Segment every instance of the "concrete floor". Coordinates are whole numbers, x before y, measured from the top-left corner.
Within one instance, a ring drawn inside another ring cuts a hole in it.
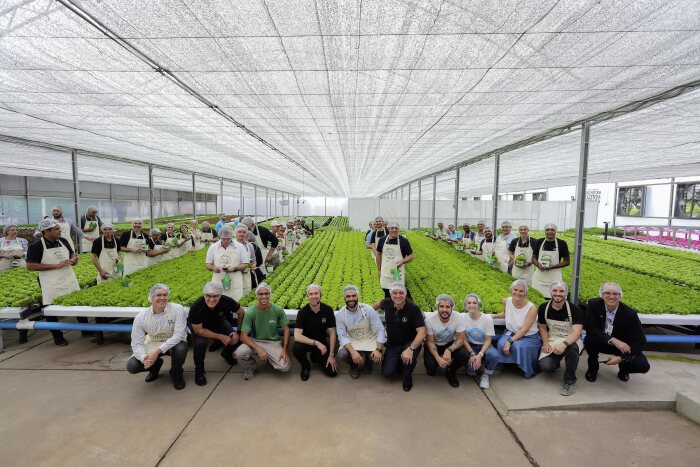
[[[375,373],[352,381],[345,367],[335,380],[314,369],[308,382],[299,381],[296,363],[289,374],[280,374],[263,367],[252,381],[242,381],[240,365],[229,369],[216,353],[207,353],[208,386],[199,387],[194,384],[192,358],[188,358],[185,390],[175,392],[166,373],[156,383],[144,384],[142,375],[128,375],[123,367],[130,354],[125,335],[110,334],[104,346],[96,346],[76,333],[68,333],[69,347],[54,347],[47,332],[35,332],[26,346],[17,346],[16,333],[5,332],[6,351],[0,354],[0,391],[3,403],[0,412],[0,465],[146,465],[288,465],[542,465],[695,465],[700,457],[700,427],[669,410],[649,410],[660,407],[670,408],[669,395],[677,385],[687,389],[700,380],[700,364],[653,361],[651,374],[634,377],[626,384],[603,372],[594,385],[581,379],[577,394],[567,399],[558,395],[561,375],[540,375],[528,381],[508,370],[494,376],[492,390],[481,391],[473,379],[460,375],[461,388],[451,389],[443,377],[428,377],[419,363],[411,393],[402,392],[400,381],[386,381]]]

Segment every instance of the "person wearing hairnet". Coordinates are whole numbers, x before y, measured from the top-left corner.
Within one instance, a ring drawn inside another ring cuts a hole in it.
[[[6,271],[16,267],[26,267],[26,263],[25,259],[28,248],[28,240],[18,237],[19,231],[19,227],[15,224],[8,224],[4,229],[4,237],[0,238],[0,272]]]
[[[211,245],[207,251],[205,262],[206,268],[213,273],[211,281],[221,283],[223,288],[223,294],[236,300],[240,300],[244,294],[244,287],[243,274],[247,274],[245,271],[248,266],[248,254],[246,249],[241,245],[233,241],[233,229],[227,225],[223,225],[219,231],[219,240]]]
[[[101,229],[103,223],[97,214],[98,212],[98,208],[94,206],[89,206],[86,211],[86,212],[80,219],[80,225],[82,232],[86,235],[81,240],[81,251],[86,252],[91,251],[93,242],[99,237],[102,230]]]
[[[162,238],[161,230],[157,228],[152,228],[149,232],[151,242],[153,245],[153,249],[149,252],[146,265],[151,266],[167,260],[170,249],[165,243]]]
[[[212,229],[208,221],[204,221],[202,224],[199,238],[202,249],[205,245],[208,249],[208,247],[217,240],[218,236],[216,230]]]
[[[460,386],[457,377],[457,370],[465,366],[469,357],[465,348],[465,321],[460,313],[454,311],[455,302],[453,298],[446,294],[442,294],[437,297],[436,302],[437,311],[430,314],[425,318],[426,341],[424,345],[424,363],[428,376],[434,376],[437,372],[438,368],[442,368],[450,386],[456,388]]]
[[[124,265],[124,275],[131,274],[148,266],[148,256],[154,256],[149,253],[153,250],[154,245],[150,238],[142,231],[143,223],[143,219],[137,218],[132,220],[132,229],[128,231],[123,232],[119,240],[121,251],[125,252],[123,261]]]
[[[150,307],[140,312],[134,319],[131,336],[131,345],[133,354],[127,363],[127,369],[129,373],[134,374],[148,371],[145,381],[150,383],[159,377],[159,372],[163,364],[162,356],[167,355],[171,357],[170,377],[176,390],[185,388],[183,365],[186,359],[188,348],[186,338],[187,313],[183,306],[169,302],[170,289],[167,285],[159,283],[151,287],[149,294]]]
[[[385,294],[385,299],[390,296],[389,289],[392,283],[397,282],[406,283],[405,276],[405,265],[414,259],[413,251],[409,242],[405,237],[399,235],[399,224],[396,222],[388,222],[388,235],[380,238],[376,247],[376,262],[381,286]],[[409,299],[412,298],[407,288],[406,292]]]
[[[102,234],[97,241],[92,242],[91,250],[92,262],[98,272],[96,280],[98,284],[114,277],[117,272],[117,264],[118,266],[120,246],[113,234],[113,225],[110,223],[105,223],[101,225]]]
[[[59,206],[53,206],[51,216],[47,216],[47,218],[55,221],[60,227],[61,233],[61,237],[66,239],[71,249],[75,251],[75,245],[73,242],[71,235],[72,233],[78,239],[85,237],[85,233],[71,220],[64,217],[62,208]],[[39,237],[43,235],[39,227],[34,233],[34,237]]]
[[[545,237],[534,241],[532,248],[534,253],[532,258],[535,268],[532,277],[532,287],[537,290],[547,299],[551,298],[550,293],[551,284],[563,282],[562,269],[570,264],[570,258],[568,246],[566,242],[556,237],[557,229],[555,224],[549,223],[544,226],[545,233]]]
[[[275,235],[271,231],[264,227],[258,225],[252,217],[245,217],[241,220],[241,224],[245,224],[255,237],[253,242],[260,249],[263,259],[262,264],[258,264],[258,266],[264,278],[267,274],[266,264],[271,262],[274,254],[279,242]]]

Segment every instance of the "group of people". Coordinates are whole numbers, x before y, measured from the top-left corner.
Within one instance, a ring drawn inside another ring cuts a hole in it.
[[[385,378],[400,378],[405,392],[413,387],[413,373],[422,350],[427,375],[444,374],[450,386],[459,388],[458,371],[464,367],[469,375],[480,373],[480,388],[490,388],[490,378],[498,365],[514,364],[527,379],[541,372],[556,372],[564,359],[563,385],[559,393],[566,397],[575,393],[579,358],[585,347],[588,354],[588,368],[584,377],[591,382],[596,382],[600,363],[618,367],[618,379],[628,381],[630,373],[647,373],[649,364],[642,351],[645,339],[636,311],[621,302],[622,291],[616,283],[604,283],[600,289],[600,298],[589,301],[586,313],[567,300],[566,283],[554,283],[550,289],[551,298],[537,307],[527,299],[528,284],[517,278],[510,287],[511,296],[503,299],[503,312],[491,315],[481,312],[481,300],[477,294],[467,294],[462,303],[464,313],[459,312],[452,297],[443,293],[436,298],[436,312],[425,314],[409,299],[403,282],[392,282],[389,297],[373,304],[362,303],[357,286],[347,285],[343,290],[345,306],[336,311],[324,303],[321,285],[311,284],[305,289],[308,303],[297,312],[294,328],[294,342],[291,346],[290,321],[284,309],[271,300],[272,291],[268,283],[257,284],[255,304],[244,310],[236,300],[225,295],[220,281],[211,281],[203,287],[203,296],[190,306],[189,317],[184,307],[169,302],[169,288],[163,284],[153,285],[148,298],[152,305],[136,317],[132,332],[133,355],[126,366],[130,373],[148,372],[146,382],[156,380],[163,362],[162,355],[170,355],[172,362],[170,373],[175,389],[185,388],[182,368],[187,352],[185,327],[189,323],[194,334],[195,384],[207,385],[204,361],[209,340],[215,340],[223,349],[220,355],[230,366],[242,362],[244,381],[253,378],[259,361],[277,371],[288,372],[291,368],[291,354],[300,363],[300,380],[308,380],[314,363],[327,376],[336,377],[340,361],[348,365],[350,377],[356,379],[378,367]],[[497,341],[493,318],[505,320],[505,331]],[[600,352],[611,356],[603,361],[598,360]],[[585,345],[581,334],[586,327]]]

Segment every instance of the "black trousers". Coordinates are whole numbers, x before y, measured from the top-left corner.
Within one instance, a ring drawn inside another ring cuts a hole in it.
[[[327,351],[325,355],[322,355],[319,349],[313,346],[301,343],[295,342],[293,346],[293,355],[299,362],[304,369],[310,369],[310,363],[307,357],[307,353],[310,353],[310,360],[321,365],[323,371],[327,376],[332,377],[337,376],[337,371],[330,366],[327,366],[327,363],[330,350],[326,341],[322,343],[327,347]]]
[[[456,374],[457,370],[465,366],[469,359],[469,355],[464,347],[461,347],[452,354],[452,360],[446,371],[452,375]],[[428,372],[435,373],[439,367],[437,361],[430,351],[427,342],[424,346],[424,364]],[[452,342],[445,345],[436,345],[437,349],[438,355],[442,356],[446,349],[454,343]]]
[[[418,346],[413,352],[413,358],[411,364],[405,365],[401,358],[401,353],[410,346],[411,342],[408,342],[402,345],[391,345],[387,343],[384,358],[382,362],[382,375],[387,378],[390,378],[399,374],[404,377],[410,376],[414,370],[421,350],[421,346]]]
[[[193,354],[196,373],[204,373],[204,361],[207,349],[210,339],[194,334],[194,345]],[[220,334],[230,335],[233,331],[232,325],[226,319],[221,319],[215,329],[207,329],[213,332]],[[233,356],[233,352],[242,344],[240,340],[235,344],[231,344],[224,347],[221,353],[222,357]]]
[[[171,357],[171,368],[169,373],[172,378],[182,377],[183,373],[183,365],[186,359],[188,349],[187,342],[182,341],[163,354]],[[127,361],[127,369],[129,373],[134,374],[151,370],[144,368],[144,364],[133,356]],[[162,361],[162,356],[157,359]]]
[[[62,338],[63,334],[64,333],[60,330],[54,330],[50,331],[54,339],[54,340],[58,340]],[[46,319],[47,322],[58,322],[59,320],[57,316],[47,316]],[[88,323],[88,318],[84,317],[76,317],[76,320],[80,323]]]
[[[628,373],[647,373],[650,368],[649,362],[642,352],[634,354],[622,354],[616,347],[605,342],[601,342],[590,335],[587,335],[585,343],[585,347],[588,354],[588,371],[598,372],[599,368],[599,353],[609,354],[622,357],[623,361],[619,365],[621,371]]]
[[[563,378],[563,382],[566,384],[572,384],[577,382],[576,372],[579,360],[579,351],[578,346],[575,344],[567,347],[563,354],[559,355],[551,354],[538,360],[541,370],[545,373],[550,373],[556,371],[560,366],[562,358],[565,362],[565,370]]]

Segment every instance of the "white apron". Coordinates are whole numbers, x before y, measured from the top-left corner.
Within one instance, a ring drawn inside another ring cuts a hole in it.
[[[258,266],[261,271],[264,275],[268,274],[265,262],[270,249],[265,247],[264,246],[261,238],[259,234],[259,230],[256,225],[255,240],[255,244],[260,248],[262,256],[262,264]],[[254,258],[254,254],[252,257]]]
[[[93,240],[97,239],[100,235],[99,224],[97,220],[91,221],[86,219],[81,228],[84,229],[89,226],[90,222],[95,224],[94,230],[90,232],[85,232],[85,237],[81,239],[81,250],[83,253],[91,251],[92,245]]]
[[[179,256],[182,256],[189,252],[194,251],[192,243],[192,237],[190,236],[185,243],[181,245],[181,246],[177,248],[181,251],[180,252]],[[184,238],[181,233],[178,239],[178,243],[182,242]]]
[[[166,232],[164,235],[163,242],[169,249],[170,251],[163,255],[163,261],[171,259],[178,257],[182,255],[182,249],[178,246],[180,242],[179,242],[177,237],[169,236]]]
[[[464,236],[461,240],[464,246],[464,251],[470,251],[474,254],[478,249],[478,244],[474,242],[476,242],[476,236],[474,241],[468,236]]]
[[[164,311],[168,318],[168,325],[163,332],[151,334],[147,333],[144,339],[144,345],[145,345],[147,354],[149,354],[158,348],[174,334],[174,326],[176,319],[175,315],[171,310],[170,304],[168,304]],[[150,312],[153,312],[151,306]]]
[[[495,252],[497,267],[503,272],[508,272],[508,266],[510,259],[509,251],[508,250],[509,244],[504,240],[500,240],[495,243]]]
[[[167,257],[168,253],[160,255],[154,256],[147,256],[147,265],[150,266],[163,262]],[[153,247],[154,252],[159,252],[167,247],[161,244],[154,244],[154,249]]]
[[[553,283],[562,281],[562,272],[561,268],[558,268],[547,271],[543,271],[535,267],[532,278],[532,287],[539,291],[544,297],[550,297],[550,288]],[[549,266],[559,264],[560,261],[558,249],[558,243],[555,237],[555,249],[552,251],[545,251],[543,248],[545,241],[541,242],[538,254],[538,262],[544,266]]]
[[[130,238],[127,244],[127,248],[136,248],[140,250],[139,252],[125,252],[123,261],[124,265],[124,275],[128,275],[136,272],[148,266],[147,259],[148,245],[145,239],[145,234],[142,234],[144,238],[135,238],[133,231],[130,231]]]
[[[119,257],[118,252],[116,246],[113,248],[105,248],[104,236],[100,236],[100,240],[102,244],[102,249],[98,258],[98,261],[102,269],[109,272],[112,277],[115,277],[116,269],[115,267]],[[96,280],[98,284],[107,281],[102,279],[100,274],[98,272]],[[116,245],[117,239],[113,238]]]
[[[19,256],[24,256],[24,250],[22,246],[17,241],[5,240],[0,248],[0,253],[8,253]],[[11,269],[15,267],[26,267],[26,263],[24,258],[18,259],[12,259],[0,258],[0,272]]]
[[[214,242],[213,233],[214,232],[201,232],[200,234],[199,241],[197,249],[200,249],[205,247],[206,246],[208,247],[210,244]]]
[[[75,273],[72,266],[67,266],[62,268],[53,270],[39,271],[38,273],[42,294],[42,304],[47,305],[52,304],[54,299],[80,289]],[[41,241],[44,248],[42,257],[41,264],[57,264],[66,259],[70,259],[69,250],[62,244],[57,248],[47,249],[46,244],[42,236]]]
[[[231,281],[230,289],[224,289],[223,294],[232,298],[237,301],[244,295],[243,280],[243,274],[248,274],[239,271],[226,273],[224,272],[218,273],[214,272],[212,276],[212,282],[222,282],[227,273]],[[219,246],[214,253],[214,266],[221,268],[233,268],[240,265],[241,260],[235,248],[227,249]]]
[[[71,233],[70,224],[66,220],[62,218],[61,220],[55,221],[59,224],[61,231],[61,237],[65,238],[72,249],[75,251],[75,246],[71,237]]]
[[[248,267],[242,272],[243,292],[244,295],[252,290],[252,280],[251,273],[255,270]],[[248,251],[249,259],[255,260],[255,253],[254,249],[251,244],[247,243],[244,245]]]
[[[544,311],[544,314],[548,328],[548,342],[550,346],[558,345],[562,343],[570,333],[573,325],[570,307],[568,301],[565,301],[566,310],[568,315],[568,321],[563,322],[547,318],[549,308],[552,302],[548,302]],[[583,342],[580,337],[576,342],[580,354],[583,349]],[[538,359],[541,359],[551,354],[551,352],[540,352]]]
[[[520,238],[518,238],[514,254],[515,259],[512,271],[512,276],[516,279],[524,279],[530,286],[532,279],[534,265],[531,264],[527,267],[523,267],[522,265],[528,262],[532,263],[533,251],[531,245],[531,239],[528,237],[527,247],[520,246]]]
[[[362,306],[358,305],[360,308],[357,312],[361,313],[362,319],[353,325],[348,325],[347,318],[348,311],[346,308],[343,319],[353,347],[356,351],[373,351],[377,349],[377,332],[372,328],[371,323],[366,314]]]
[[[483,261],[490,265],[497,267],[496,263],[497,259],[495,254],[496,244],[488,241],[484,239],[484,243],[481,246],[482,254],[477,256]]]
[[[391,271],[396,267],[398,261],[403,258],[402,256],[399,244],[393,245],[387,245],[388,237],[383,246],[382,257],[380,284],[383,289],[389,289],[393,282],[400,282],[405,284],[405,267],[403,264],[399,269],[399,277],[395,278]]]
[[[485,240],[485,235],[481,235],[477,232],[475,235],[474,242],[475,242],[477,247],[475,251],[477,251],[480,244],[482,240]]]

